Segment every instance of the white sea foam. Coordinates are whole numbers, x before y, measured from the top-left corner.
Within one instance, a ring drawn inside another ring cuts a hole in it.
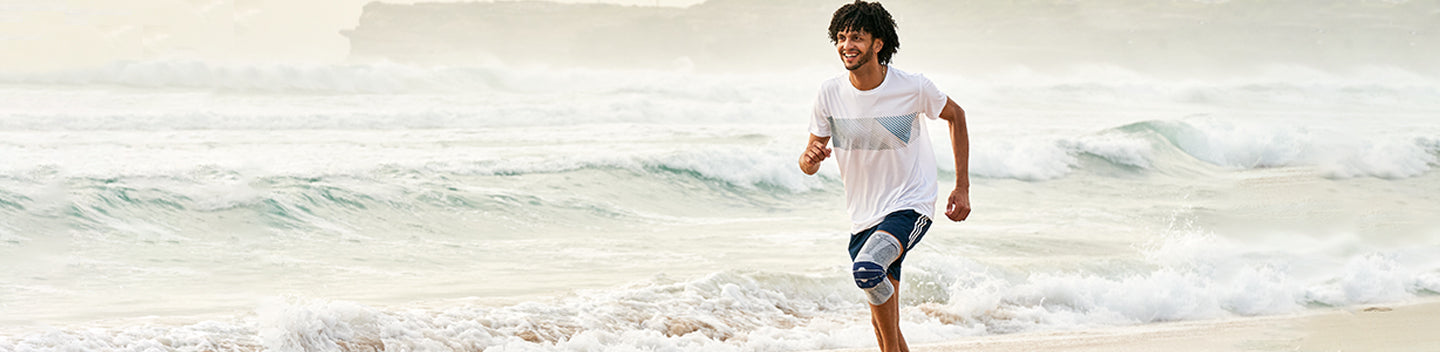
[[[1110,162],[1120,165],[1145,169],[1149,169],[1154,165],[1156,156],[1154,150],[1153,142],[1134,136],[1110,133],[1082,137],[1072,141],[1062,141],[1062,144],[1069,145],[1071,149],[1100,157]]]
[[[1066,329],[1102,325],[1117,325],[1224,317],[1292,313],[1313,305],[1339,306],[1403,301],[1423,294],[1440,267],[1433,263],[1423,264],[1424,248],[1385,250],[1355,256],[1347,263],[1326,264],[1320,275],[1312,275],[1314,268],[1299,271],[1291,266],[1321,262],[1329,255],[1243,245],[1211,236],[1196,237],[1189,235],[1168,240],[1151,252],[1153,258],[1165,258],[1157,269],[1128,273],[1069,273],[1041,272],[1018,276],[974,269],[976,265],[961,259],[948,259],[917,266],[916,272],[962,268],[970,271],[962,276],[947,272],[939,275],[961,277],[954,282],[941,282],[953,299],[928,308],[988,325],[990,331],[1025,331],[1040,328]]]
[[[1306,153],[1306,149],[1316,145],[1316,141],[1307,130],[1264,126],[1249,126],[1209,120],[1204,120],[1197,122],[1186,122],[1176,123],[1177,130],[1168,135],[1176,146],[1192,156],[1215,165],[1240,168],[1259,168],[1285,166],[1295,163]]]
[[[1057,141],[1050,139],[1031,138],[1030,139],[999,141],[972,141],[972,149],[969,167],[972,175],[993,178],[1010,178],[1024,180],[1044,180],[1057,178],[1068,174],[1077,162],[1074,155]],[[945,159],[950,153],[936,153],[941,160],[937,163],[943,169],[954,172],[953,164]]]
[[[1194,112],[1216,112],[1220,111],[1245,113],[1304,110],[1324,114],[1336,112],[1356,112],[1371,116],[1383,116],[1395,111],[1432,111],[1438,106],[1434,97],[1440,94],[1440,77],[1396,67],[1369,66],[1345,71],[1324,70],[1304,65],[1270,65],[1252,68],[1242,73],[1219,73],[1203,78],[1165,77],[1144,74],[1124,67],[1106,64],[1071,64],[1063,68],[1041,71],[1022,66],[964,75],[927,72],[942,90],[963,106],[1003,112],[1007,109],[1030,109],[1044,111],[1100,111],[1104,114],[1123,114],[1137,111],[1152,112],[1179,107]],[[977,118],[994,118],[981,114]]]
[[[1345,178],[1371,176],[1385,178],[1403,178],[1417,176],[1428,172],[1440,162],[1435,154],[1418,145],[1401,141],[1365,141],[1363,142],[1341,143],[1325,146],[1327,151],[1320,156],[1315,156],[1332,176]]]
[[[1159,160],[1156,142],[1139,135],[1115,132],[1103,132],[1095,134],[1070,137],[1031,137],[997,141],[978,140],[972,142],[970,165],[971,174],[979,177],[1016,179],[1031,181],[1049,180],[1066,176],[1083,166],[1080,159],[1085,156],[1095,157],[1114,166],[1132,168],[1143,171],[1155,168],[1157,163],[1185,162],[1181,160]],[[948,145],[937,149],[937,157],[943,160],[939,163],[942,169],[953,172],[953,166],[944,159],[950,157]]]
[[[669,97],[688,100],[749,100],[758,91],[789,91],[796,87],[783,87],[781,83],[799,83],[793,80],[819,81],[818,72],[804,71],[788,75],[740,75],[699,73],[686,71],[628,69],[612,70],[560,67],[510,67],[499,65],[465,66],[434,66],[385,62],[340,64],[315,64],[215,63],[199,61],[116,61],[103,66],[36,73],[0,73],[0,83],[81,87],[90,86],[116,86],[163,91],[178,89],[238,93],[303,93],[372,95],[379,94],[503,92],[537,94],[606,92]],[[814,84],[800,84],[808,90]]]
[[[488,89],[503,82],[493,73],[384,63],[343,65],[323,64],[239,64],[219,65],[196,61],[117,61],[97,68],[70,70],[46,73],[14,74],[0,76],[0,80],[25,84],[77,85],[115,85],[142,88],[189,88],[263,92],[329,92],[352,93],[385,93],[442,89]]]
[[[476,129],[534,127],[533,133],[549,134],[547,126],[582,126],[590,124],[768,124],[803,130],[814,81],[828,73],[816,71],[777,75],[752,75],[641,70],[553,69],[518,69],[502,67],[433,67],[384,63],[318,66],[221,65],[195,62],[123,62],[98,69],[0,78],[15,83],[75,85],[113,84],[145,88],[139,91],[78,89],[60,94],[23,89],[7,92],[17,104],[0,109],[0,129],[17,130],[315,130]],[[1057,104],[1079,109],[1124,110],[1142,106],[1188,111],[1221,108],[1226,116],[1150,122],[1176,148],[1206,163],[1237,169],[1316,165],[1330,177],[1406,178],[1425,174],[1436,164],[1435,130],[1396,131],[1373,128],[1353,129],[1342,118],[1242,121],[1229,109],[1254,103],[1282,105],[1316,113],[1333,110],[1332,104],[1356,104],[1374,98],[1376,115],[1399,109],[1405,113],[1390,118],[1422,120],[1437,91],[1431,78],[1397,68],[1371,67],[1349,76],[1298,66],[1274,66],[1253,77],[1173,82],[1108,65],[1080,65],[1069,75],[1022,70],[988,77],[935,75],[960,102],[975,101],[984,108]],[[1049,180],[1070,175],[1089,154],[1121,167],[1146,170],[1177,163],[1144,133],[1092,132],[1105,126],[1086,126],[1082,129],[1036,134],[1008,130],[993,136],[975,135],[971,169],[979,177]],[[554,165],[653,164],[657,162],[598,158],[544,159]],[[186,89],[284,92],[325,94],[196,94]],[[788,176],[771,172],[766,181],[788,189],[804,189]],[[1197,90],[1230,97],[1211,101],[1190,101]],[[696,162],[669,158],[663,163],[699,166]],[[949,157],[948,144],[936,143],[941,159]],[[941,169],[953,170],[949,160],[940,160]],[[773,150],[771,154],[794,154],[792,150]],[[368,91],[386,94],[348,94]]]
[[[1430,172],[1440,161],[1434,139],[1423,137],[1383,136],[1369,138],[1327,130],[1316,130],[1256,123],[1221,122],[1210,119],[1176,121],[1150,121],[1090,135],[1053,137],[1033,136],[994,141],[985,139],[973,140],[970,163],[971,173],[976,176],[992,178],[1007,178],[1036,181],[1065,177],[1081,166],[1080,157],[1086,155],[1094,156],[1114,165],[1145,170],[1190,162],[1162,151],[1167,148],[1174,148],[1196,160],[1229,169],[1256,169],[1301,166],[1317,166],[1325,176],[1336,178],[1372,177],[1396,179],[1414,177]],[[950,156],[947,144],[936,149],[942,170],[953,171],[947,160]]]
[[[813,269],[818,250],[844,238],[836,167],[827,161],[818,177],[804,176],[794,167],[818,81],[845,72],[839,67],[756,72],[744,61],[732,72],[712,70],[716,62],[698,57],[675,59],[676,69],[618,69],[464,63],[450,67],[394,63],[285,64],[172,60],[128,61],[38,73],[0,73],[0,264],[0,325],[0,351],[607,350],[804,350],[871,346],[868,312],[837,251],[834,265]],[[971,113],[974,176],[1037,182],[976,182],[977,214],[965,229],[990,229],[994,218],[1022,219],[1024,230],[992,247],[946,246],[942,236],[910,256],[902,289],[903,326],[914,344],[965,336],[1296,312],[1310,307],[1389,303],[1440,294],[1439,233],[1382,245],[1391,228],[1427,226],[1429,194],[1379,199],[1362,235],[1166,232],[1147,245],[1076,259],[1041,257],[1017,267],[1013,244],[1076,233],[1067,224],[1085,221],[1105,230],[1094,243],[1113,243],[1165,220],[1145,217],[1175,205],[1211,207],[1230,196],[1213,178],[1230,170],[1302,167],[1332,178],[1380,178],[1384,180],[1335,180],[1353,194],[1425,186],[1440,159],[1440,132],[1433,123],[1440,89],[1425,51],[1390,51],[1381,62],[1323,49],[1266,67],[1243,59],[1221,68],[1184,65],[1193,52],[1105,61],[1131,42],[1076,49],[1101,64],[1045,63],[938,65],[902,53],[905,68],[924,73]],[[1328,19],[1337,24],[1368,24],[1408,10],[1393,9]],[[1266,22],[1199,34],[1226,44]],[[1177,198],[1135,201],[1133,189],[1176,188]],[[1169,28],[1152,34],[1191,33],[1174,23],[1119,24],[1122,29]],[[1079,210],[1067,197],[1096,197],[1117,207]],[[941,169],[952,170],[946,135],[934,139]],[[1047,200],[983,198],[995,194],[1022,194],[1043,189]],[[1080,214],[1081,220],[1032,221],[1031,213]],[[645,276],[656,268],[686,272],[679,280]],[[1038,59],[1029,48],[989,50]],[[1349,8],[1306,5],[1283,13]],[[1389,24],[1362,33],[1404,33]],[[789,3],[780,14],[812,13]],[[1249,209],[1205,208],[1222,216]],[[1364,41],[1365,45],[1405,45],[1405,41]],[[418,302],[469,294],[483,298]],[[251,304],[252,298],[304,292]],[[756,249],[737,239],[765,238]],[[1044,182],[1079,175],[1081,182]],[[811,232],[798,238],[771,232]]]
[[[293,297],[272,299],[260,304],[254,316],[184,325],[121,324],[113,328],[68,329],[56,327],[24,335],[0,335],[0,345],[19,351],[89,349],[186,351],[216,348],[245,351],[364,350],[375,348],[427,351],[500,348],[508,350],[800,350],[861,347],[870,344],[863,295],[846,281],[843,267],[814,274],[789,274],[746,271],[718,272],[682,282],[658,277],[620,287],[590,290],[508,305],[487,305],[469,301],[427,303],[426,308],[380,307],[350,302]],[[1134,269],[1102,272],[1047,271],[1022,273],[960,257],[921,251],[907,264],[902,320],[912,344],[976,335],[1258,315],[1292,313],[1313,305],[1338,306],[1400,302],[1435,293],[1440,264],[1427,257],[1435,244],[1360,251],[1346,260],[1334,261],[1329,253],[1357,251],[1354,240],[1311,241],[1301,247],[1287,248],[1288,239],[1242,242],[1199,232],[1176,232],[1143,249],[1146,260]]]
[[[647,96],[658,107],[670,106],[664,102],[708,103],[747,102],[777,98],[794,107],[806,107],[813,99],[815,83],[840,73],[832,69],[814,68],[759,74],[632,69],[603,69],[560,67],[514,67],[495,64],[478,66],[433,66],[384,62],[371,63],[319,64],[214,63],[199,61],[119,61],[96,67],[37,73],[0,73],[0,84],[36,85],[62,87],[127,87],[155,93],[193,92],[256,93],[274,98],[275,93],[340,96],[357,95],[369,97],[420,94],[462,95],[477,94],[524,94],[573,99],[555,104],[586,103],[576,94],[601,94],[610,99],[620,96]],[[1275,107],[1351,111],[1361,108],[1376,114],[1397,109],[1435,109],[1438,78],[1396,67],[1369,66],[1341,73],[1297,65],[1274,65],[1256,69],[1257,73],[1201,80],[1155,77],[1110,64],[1074,64],[1065,69],[1040,72],[1021,65],[991,73],[960,75],[944,72],[927,72],[941,88],[964,106],[1064,109],[1185,107],[1207,109],[1215,108],[1270,109]],[[728,114],[753,115],[764,111],[721,111],[721,120]],[[800,119],[809,115],[802,112],[769,121]]]
[[[148,133],[99,133],[60,144],[63,135],[48,134],[11,141],[21,145],[0,145],[4,152],[0,175],[33,182],[71,178],[169,178],[205,184],[208,188],[200,190],[215,196],[244,199],[246,182],[273,177],[355,177],[366,179],[417,173],[423,175],[446,174],[488,176],[555,173],[601,169],[628,170],[644,174],[682,173],[747,189],[767,188],[798,192],[821,188],[826,179],[837,179],[837,171],[828,163],[818,178],[802,175],[793,162],[799,148],[776,142],[776,137],[749,133],[747,139],[724,140],[746,130],[704,132],[684,130],[637,131],[627,126],[591,127],[574,130],[548,129],[503,129],[488,131],[441,131],[408,133],[274,132],[261,139],[238,133],[181,132],[156,132],[165,136],[161,141],[143,140]],[[126,145],[126,152],[103,152],[115,144]],[[563,135],[573,132],[585,140],[573,140]],[[693,141],[695,135],[721,142]],[[665,141],[655,146],[651,141]],[[349,141],[353,137],[365,142]]]
[[[727,148],[678,153],[658,157],[646,163],[666,169],[686,170],[742,187],[769,186],[793,192],[800,192],[821,188],[823,179],[838,179],[837,171],[833,168],[824,168],[819,174],[821,178],[807,177],[797,172],[798,166],[793,165],[794,153],[786,153],[781,150],[760,151],[737,148]]]
[[[1330,176],[1343,178],[1369,176],[1387,178],[1399,178],[1412,177],[1428,172],[1436,162],[1435,156],[1427,151],[1422,138],[1386,137],[1366,139],[1339,131],[1321,130],[1252,123],[1244,124],[1206,119],[1169,123],[1170,127],[1161,127],[1167,138],[1184,152],[1198,159],[1220,166],[1245,169],[1308,165],[1322,167]]]

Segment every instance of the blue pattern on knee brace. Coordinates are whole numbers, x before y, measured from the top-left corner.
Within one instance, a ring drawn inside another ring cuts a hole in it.
[[[855,281],[858,287],[862,289],[869,289],[878,285],[884,280],[885,274],[885,269],[877,263],[865,261],[863,262],[855,262],[853,268],[853,273]]]

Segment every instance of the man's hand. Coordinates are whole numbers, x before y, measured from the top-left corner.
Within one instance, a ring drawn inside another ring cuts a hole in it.
[[[818,171],[819,163],[827,158],[831,155],[832,149],[825,146],[825,141],[820,141],[812,140],[810,144],[800,158],[799,165],[802,171],[809,175],[813,175]]]
[[[951,194],[948,200],[945,214],[950,220],[958,222],[963,221],[967,218],[971,211],[969,196],[967,188],[957,187]]]

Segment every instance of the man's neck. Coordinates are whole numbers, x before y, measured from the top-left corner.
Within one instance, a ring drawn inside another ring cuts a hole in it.
[[[877,88],[884,80],[888,69],[882,65],[872,62],[861,67],[855,70],[851,70],[849,76],[850,83],[858,90],[866,91]]]

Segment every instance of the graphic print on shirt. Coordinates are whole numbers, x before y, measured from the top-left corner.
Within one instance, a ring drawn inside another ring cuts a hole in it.
[[[886,150],[902,148],[909,144],[911,136],[918,133],[918,112],[905,115],[886,117],[847,119],[836,119],[832,117],[826,117],[831,127],[832,144],[836,148],[851,150]]]

